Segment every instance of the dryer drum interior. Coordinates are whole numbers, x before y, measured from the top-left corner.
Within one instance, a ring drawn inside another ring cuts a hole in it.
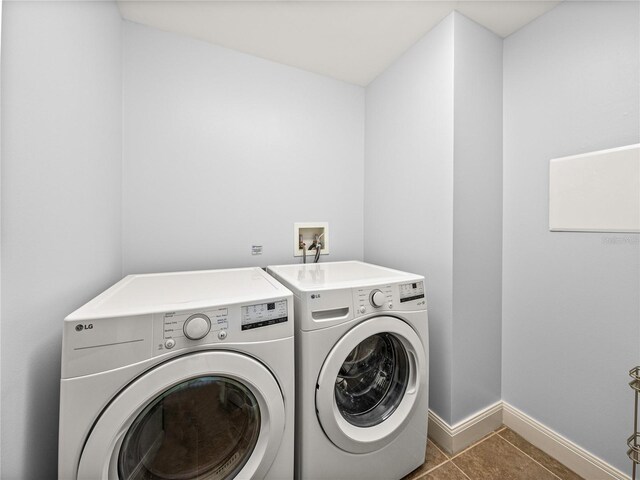
[[[357,427],[370,427],[381,423],[389,417],[401,402],[407,386],[409,375],[409,360],[404,345],[391,333],[379,333],[368,337],[352,350],[344,361],[338,373],[335,385],[335,399],[338,409],[345,420]]]
[[[221,376],[203,376],[183,382],[167,390],[147,406],[136,418],[127,432],[118,457],[118,474],[121,480],[183,480],[196,479],[219,480],[232,477],[240,471],[250,457],[257,442],[260,429],[260,412],[257,400],[248,388],[235,380]]]

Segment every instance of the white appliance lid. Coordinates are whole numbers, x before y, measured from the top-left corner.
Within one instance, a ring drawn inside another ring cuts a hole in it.
[[[335,262],[311,264],[301,264],[274,266],[269,266],[268,271],[292,288],[301,291],[308,291],[320,289],[348,288],[402,281],[418,281],[423,280],[422,276],[362,262],[356,261],[348,261],[344,262]]]
[[[266,300],[291,295],[291,292],[258,267],[233,269],[133,275],[129,275],[67,317],[67,321],[96,318],[114,317],[203,308],[220,305]]]

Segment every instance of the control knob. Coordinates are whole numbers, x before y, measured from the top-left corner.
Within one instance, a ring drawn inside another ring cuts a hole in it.
[[[386,299],[385,296],[381,290],[377,289],[373,291],[372,291],[370,295],[370,302],[372,306],[377,307],[381,307],[384,303]]]
[[[186,337],[192,340],[199,340],[205,337],[209,333],[211,326],[210,319],[206,315],[202,314],[196,314],[189,317],[185,322],[183,328],[184,333]]]

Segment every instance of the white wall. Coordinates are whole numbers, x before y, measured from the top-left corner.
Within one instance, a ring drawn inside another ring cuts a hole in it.
[[[639,6],[637,2],[566,2],[506,39],[504,43],[504,229],[503,284],[503,396],[506,401],[624,471],[631,470],[624,443],[632,427],[632,397],[627,372],[640,358],[640,245],[638,235],[548,232],[548,171],[550,158],[638,143],[640,129],[639,106],[640,65]]]
[[[322,260],[362,259],[364,138],[364,89],[362,88],[181,36],[125,22],[124,81],[124,220],[123,227],[124,273],[293,263],[293,223],[297,221],[329,221],[331,254]],[[250,255],[252,243],[265,246],[262,257]]]
[[[292,262],[293,221],[324,220],[331,224],[332,260],[362,257],[364,89],[185,38],[130,24],[126,26],[123,78],[122,22],[112,2],[9,2],[4,5],[2,40],[2,324],[2,479],[56,477],[61,319],[122,276],[123,258],[125,271],[201,268]],[[265,245],[263,257],[250,257],[251,242]],[[128,107],[122,112],[123,93]]]
[[[500,374],[501,354],[501,160],[501,111],[502,42],[500,38],[458,13],[452,13],[367,88],[365,195],[365,260],[423,274],[426,278],[430,333],[430,408],[449,423],[453,424],[499,400],[501,396]]]
[[[502,38],[462,15],[454,15],[454,148],[453,219],[452,402],[451,425],[458,422],[501,399],[501,299],[502,213]]]
[[[326,260],[361,258],[373,262],[425,274],[430,299],[431,407],[451,424],[500,398],[500,379],[505,400],[620,468],[628,469],[623,442],[629,433],[631,405],[626,373],[640,358],[640,251],[638,237],[547,232],[548,160],[554,157],[639,142],[638,3],[566,2],[504,41],[504,254],[500,257],[500,39],[456,13],[445,19],[366,89],[366,119],[364,89],[183,37],[125,23],[124,58],[121,53],[121,19],[111,2],[4,2],[2,22],[2,166],[1,179],[2,263],[1,478],[55,478],[61,319],[125,273],[291,262],[293,221],[330,221],[332,254]],[[251,257],[250,244],[264,244],[264,256]],[[504,316],[501,333],[499,320],[501,291]]]
[[[110,2],[4,2],[2,37],[2,170],[1,174],[2,264],[2,422],[1,427],[2,479],[32,479],[57,478],[58,408],[62,318],[120,277],[121,73],[121,21],[115,4]]]
[[[364,239],[366,261],[421,274],[426,277],[426,291],[429,310],[430,356],[430,407],[447,420],[451,413],[451,328],[452,306],[453,200],[453,15],[446,18],[366,88],[366,145]]]

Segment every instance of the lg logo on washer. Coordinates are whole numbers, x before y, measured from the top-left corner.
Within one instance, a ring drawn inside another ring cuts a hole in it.
[[[77,324],[74,329],[78,332],[80,332],[84,330],[88,330],[93,329],[93,324],[84,324],[86,325],[81,324]]]
[[[322,296],[319,293],[317,294],[311,294],[311,299],[314,299],[319,298]]]

